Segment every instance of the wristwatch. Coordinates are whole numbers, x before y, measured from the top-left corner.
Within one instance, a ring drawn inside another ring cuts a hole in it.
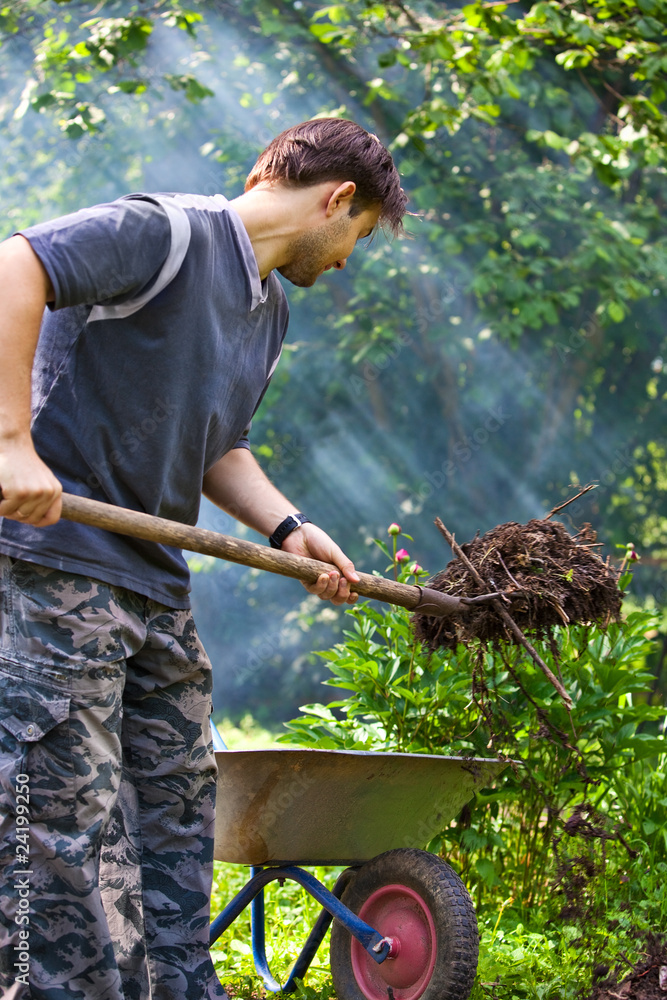
[[[308,517],[302,513],[298,513],[293,515],[288,515],[278,526],[270,537],[269,541],[272,548],[281,549],[282,544],[289,534],[304,523],[312,523]]]

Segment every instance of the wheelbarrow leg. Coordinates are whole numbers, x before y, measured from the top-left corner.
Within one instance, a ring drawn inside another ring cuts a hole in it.
[[[253,868],[253,876],[210,925],[210,945],[214,943],[248,904],[252,902],[270,881],[287,878],[298,883],[323,906],[327,913],[328,919],[321,914],[297,960],[300,976],[304,974],[332,918],[336,917],[358,941],[376,963],[382,963],[389,954],[390,943],[371,926],[346,907],[336,895],[309,873],[297,866],[288,865],[279,867]],[[259,935],[256,951],[259,964],[257,971],[263,977],[262,967],[270,979],[264,983],[273,993],[281,989],[269,971],[265,953],[263,906],[262,902],[255,921],[255,927],[261,922],[262,929]],[[347,869],[338,880],[335,889],[342,894],[354,869]],[[288,981],[292,988],[296,974],[293,969]],[[287,984],[282,991],[288,991]]]
[[[255,968],[267,989],[273,992],[281,991],[286,994],[294,992],[297,979],[302,980],[317,952],[333,919],[333,915],[326,908],[322,909],[306,941],[293,966],[285,985],[281,987],[271,973],[266,956],[265,943],[265,921],[263,889],[251,902],[251,934],[253,957]],[[351,867],[340,873],[331,894],[339,900],[355,871]],[[253,867],[253,875],[263,869]]]

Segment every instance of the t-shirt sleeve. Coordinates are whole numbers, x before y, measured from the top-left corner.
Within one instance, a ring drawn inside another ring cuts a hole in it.
[[[50,308],[57,309],[74,305],[119,302],[135,297],[155,281],[169,254],[171,243],[171,227],[167,212],[158,202],[146,197],[131,196],[111,203],[94,206],[21,231],[43,264],[52,284],[55,298]]]
[[[234,446],[232,450],[240,448],[250,449],[250,442],[249,438],[252,422],[245,428],[245,429],[240,437]]]

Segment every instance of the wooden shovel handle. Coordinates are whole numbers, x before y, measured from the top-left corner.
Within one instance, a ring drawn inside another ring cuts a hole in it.
[[[86,498],[64,493],[62,497],[62,517],[68,520],[170,546],[209,555],[310,583],[314,583],[322,573],[330,573],[331,565],[320,561],[296,555],[259,544]],[[351,590],[363,596],[442,618],[467,611],[466,604],[459,599],[428,588],[403,584],[360,572],[360,582],[351,583]]]

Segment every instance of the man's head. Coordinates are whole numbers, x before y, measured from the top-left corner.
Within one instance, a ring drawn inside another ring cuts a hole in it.
[[[262,153],[247,179],[245,187],[246,192],[263,182],[277,183],[295,187],[307,187],[327,181],[353,182],[355,186],[354,196],[350,203],[349,214],[353,217],[370,210],[379,212],[379,224],[397,235],[403,230],[402,219],[406,209],[407,197],[401,188],[399,176],[390,154],[378,139],[353,122],[345,119],[321,118],[299,124],[279,134]]]

